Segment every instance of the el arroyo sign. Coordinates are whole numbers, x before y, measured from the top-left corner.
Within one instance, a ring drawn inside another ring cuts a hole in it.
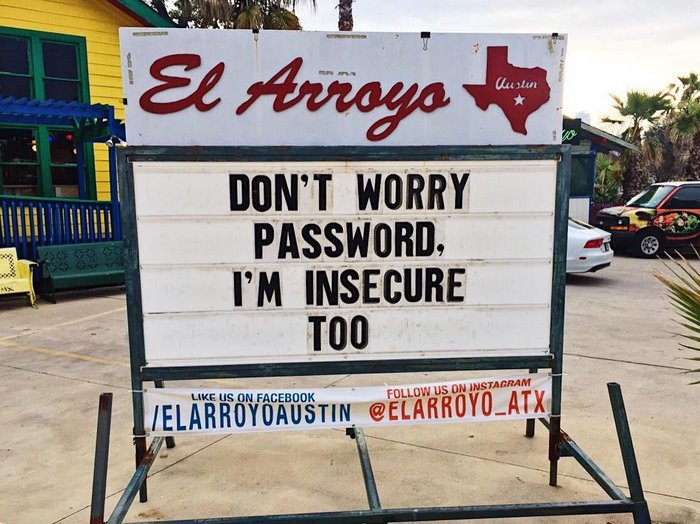
[[[180,150],[180,161],[132,160],[134,226],[137,230],[142,331],[145,367],[354,362],[359,364],[441,358],[541,356],[550,352],[554,217],[558,159],[516,159],[414,158],[420,146],[475,145],[558,145],[561,141],[561,99],[565,38],[548,35],[485,35],[437,34],[425,40],[414,34],[359,34],[271,32],[254,35],[249,31],[123,29],[121,34],[127,113],[127,139],[131,146],[195,146],[200,159],[187,159],[190,149]],[[355,423],[370,425],[520,418],[547,413],[551,379],[545,374],[479,383],[435,383],[409,389],[388,387],[353,392],[284,391],[284,398],[307,399],[280,407],[264,395],[241,391],[148,393],[146,425],[151,432],[220,432],[331,426]],[[216,159],[207,161],[207,146],[261,146]],[[373,146],[335,157],[333,146]],[[300,150],[294,146],[331,146]],[[380,150],[375,146],[407,146]]]
[[[248,31],[191,30],[183,31],[149,31],[122,28],[121,39],[127,105],[128,143],[135,145],[447,145],[557,144],[561,142],[561,97],[565,42],[561,35],[484,35],[438,34],[424,41],[415,34],[375,33],[371,34],[301,33],[269,32],[255,36]]]

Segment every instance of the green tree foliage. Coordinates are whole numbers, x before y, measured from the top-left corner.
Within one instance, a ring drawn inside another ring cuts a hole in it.
[[[612,95],[614,102],[613,108],[618,112],[619,117],[602,119],[606,122],[625,125],[621,137],[626,140],[638,146],[639,152],[627,151],[622,154],[620,161],[622,176],[623,198],[628,199],[643,189],[650,181],[649,170],[645,164],[652,164],[659,161],[660,153],[658,143],[648,140],[644,140],[644,127],[655,123],[666,113],[673,108],[669,93],[659,92],[650,94],[638,91],[628,91],[625,99]]]
[[[673,139],[673,127],[671,117],[671,113],[667,113],[657,122],[648,128],[644,135],[644,140],[650,142],[652,148],[656,154],[652,156],[652,162],[646,162],[644,167],[649,173],[650,182],[662,182],[679,179],[676,173],[678,170],[676,166],[678,161]]]
[[[620,115],[618,118],[608,118],[603,121],[625,125],[621,136],[639,147],[639,153],[626,152],[620,160],[622,171],[624,197],[628,198],[651,182],[661,182],[673,180],[700,180],[700,79],[697,73],[692,73],[677,78],[677,83],[671,84],[666,92],[659,92],[652,95],[635,91],[628,92],[626,98],[614,97],[614,107]]]
[[[683,179],[688,180],[700,180],[700,99],[689,99],[686,103],[679,107],[674,115],[673,128],[674,143],[680,162],[683,167],[679,170]]]
[[[151,5],[160,13],[171,18],[180,27],[254,29],[298,30],[302,29],[299,19],[295,13],[295,7],[303,0],[175,0],[173,8],[169,10],[165,0],[151,0]],[[316,0],[307,0],[312,8],[316,7]]]
[[[672,87],[674,94],[681,96],[677,105],[681,106],[685,105],[692,100],[697,100],[697,95],[700,94],[700,79],[696,73],[691,73],[686,77],[678,77],[679,84]]]
[[[608,155],[600,153],[596,155],[596,177],[594,185],[594,200],[598,202],[613,202],[618,200],[622,179],[622,175],[620,167],[618,163]]]

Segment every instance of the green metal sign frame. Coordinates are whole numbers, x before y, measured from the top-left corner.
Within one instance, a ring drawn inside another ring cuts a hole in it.
[[[347,433],[356,441],[370,509],[366,510],[305,514],[187,520],[175,521],[179,523],[210,522],[222,523],[279,522],[391,522],[406,520],[464,519],[633,512],[635,524],[651,523],[641,485],[619,385],[608,385],[631,495],[627,497],[560,428],[561,412],[568,200],[571,154],[570,145],[552,146],[509,146],[487,147],[456,146],[404,147],[127,147],[119,150],[118,163],[124,235],[134,431],[137,470],[107,523],[121,523],[138,491],[142,502],[147,499],[146,475],[164,441],[170,447],[175,445],[172,438],[155,437],[147,450],[144,423],[143,382],[154,382],[156,387],[163,387],[163,381],[250,377],[481,370],[526,369],[533,373],[545,368],[552,371],[551,417],[541,420],[549,432],[550,485],[556,486],[558,461],[561,455],[573,456],[613,500],[607,501],[516,504],[430,508],[385,509],[381,507],[364,434],[361,428],[348,428]],[[550,350],[548,354],[536,356],[413,359],[374,361],[162,367],[148,366],[145,357],[140,272],[134,191],[133,162],[169,162],[362,161],[439,161],[527,160],[557,160],[550,332]],[[93,523],[103,523],[104,501],[107,463],[105,445],[100,445],[100,434],[109,433],[108,408],[102,406],[96,454],[95,480],[93,484]],[[527,420],[526,436],[534,437],[534,420]]]

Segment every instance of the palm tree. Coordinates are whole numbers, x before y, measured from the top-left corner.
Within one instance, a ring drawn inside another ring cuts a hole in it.
[[[650,173],[650,177],[653,182],[663,182],[679,179],[678,160],[675,142],[673,135],[674,117],[673,111],[665,115],[644,132],[644,141],[649,144],[653,144],[653,148],[659,152],[659,159],[645,166]]]
[[[676,96],[678,100],[676,108],[670,116],[670,137],[673,143],[673,153],[675,158],[674,167],[675,178],[690,180],[700,180],[700,111],[698,107],[700,103],[700,79],[696,73],[691,73],[685,77],[678,77],[679,83],[671,86],[672,91]]]
[[[672,109],[669,93],[659,92],[650,95],[644,92],[634,91],[628,91],[625,100],[612,94],[612,97],[615,102],[614,108],[622,118],[603,118],[604,122],[627,125],[621,134],[622,138],[636,145],[641,149],[637,152],[627,151],[621,156],[621,164],[623,171],[623,197],[627,199],[637,193],[647,185],[649,180],[649,173],[644,169],[644,164],[658,160],[660,152],[657,144],[643,141],[644,126],[655,123],[662,115]]]
[[[674,136],[677,148],[688,153],[682,157],[685,167],[682,175],[685,180],[700,180],[700,100],[691,100],[678,109],[674,121]]]
[[[686,104],[696,96],[700,91],[700,79],[697,73],[692,72],[686,77],[678,77],[680,84],[675,90],[676,92],[680,91],[681,95],[679,103],[681,106]]]
[[[151,0],[151,4],[159,13],[167,15],[181,27],[256,29],[302,30],[300,22],[294,11],[296,4],[303,0],[175,0],[174,9],[168,11],[164,0]],[[315,10],[317,0],[307,0]]]
[[[339,0],[338,8],[339,10],[339,16],[338,27],[339,31],[353,31],[353,25],[352,0]]]

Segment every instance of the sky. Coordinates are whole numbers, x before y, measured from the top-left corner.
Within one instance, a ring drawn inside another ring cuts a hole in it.
[[[592,125],[599,125],[601,117],[616,117],[610,93],[623,97],[628,90],[653,92],[664,90],[680,76],[686,76],[690,72],[700,73],[700,0],[468,0],[354,0],[353,5],[354,31],[497,33],[548,33],[555,32],[569,34],[564,91],[564,114],[574,116],[580,112],[589,113]],[[297,5],[296,12],[305,30],[337,31],[337,0],[318,0],[315,13],[308,5]],[[608,130],[615,131],[615,127],[604,125]]]

